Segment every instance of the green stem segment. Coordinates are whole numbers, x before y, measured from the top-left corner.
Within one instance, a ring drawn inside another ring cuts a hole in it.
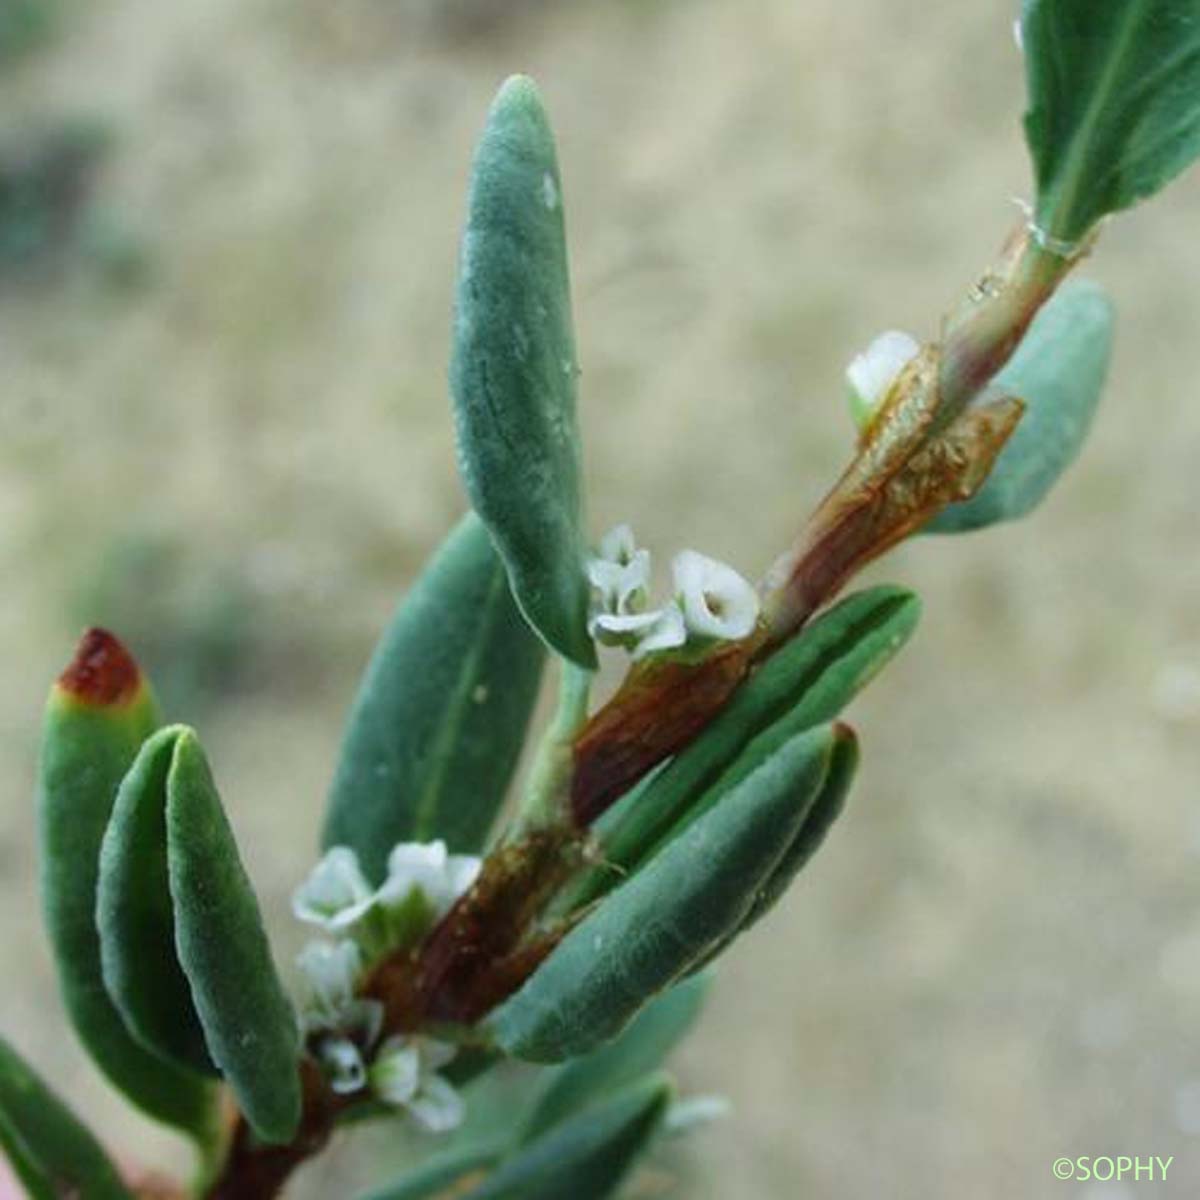
[[[772,566],[763,583],[764,611],[772,642],[779,643],[806,622],[812,613],[830,601],[861,567],[925,524],[950,502],[968,499],[982,484],[1021,415],[1020,399],[1004,397],[986,403],[976,400],[987,384],[1012,356],[1034,317],[1085,251],[1067,258],[1044,247],[1024,226],[1009,238],[998,263],[987,272],[945,322],[941,343],[930,345],[901,373],[862,436],[856,456],[810,518],[794,545]]]
[[[532,830],[551,827],[562,822],[567,811],[574,763],[573,748],[575,737],[587,721],[589,696],[594,673],[565,658],[560,658],[560,673],[557,709],[538,746],[513,831],[514,838]]]
[[[1076,263],[1090,250],[1090,239],[1073,255],[1065,256],[1045,247],[1027,227],[1012,234],[997,266],[985,274],[956,313],[944,325],[939,378],[939,424],[945,424],[964,409],[971,400],[1008,361],[1036,315]]]

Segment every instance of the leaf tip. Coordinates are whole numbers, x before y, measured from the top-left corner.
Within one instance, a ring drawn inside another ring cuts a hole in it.
[[[91,627],[84,633],[76,649],[74,657],[59,677],[57,685],[60,692],[80,703],[97,708],[107,708],[130,705],[142,692],[145,685],[140,668],[130,652],[113,633],[98,627]]]
[[[516,73],[507,77],[501,85],[496,95],[493,106],[497,110],[511,106],[517,106],[544,111],[544,104],[542,100],[540,90],[532,77],[526,74]]]

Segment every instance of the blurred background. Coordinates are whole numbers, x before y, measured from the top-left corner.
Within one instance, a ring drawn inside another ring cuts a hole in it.
[[[1015,0],[934,6],[915,0],[574,0],[0,0],[0,652],[6,683],[0,695],[0,1025],[114,1144],[168,1169],[182,1161],[181,1144],[130,1113],[89,1067],[64,1023],[35,897],[31,796],[40,702],[86,622],[112,625],[151,669],[172,715],[201,729],[284,963],[302,942],[287,897],[310,864],[342,717],[374,638],[422,561],[461,511],[445,385],[450,300],[469,158],[493,90],[514,69],[539,78],[558,131],[572,251],[592,532],[628,519],[660,558],[691,545],[756,575],[784,545],[842,465],[853,439],[842,401],[844,363],[883,327],[927,335],[993,256],[1030,187],[1019,123],[1023,69],[1011,35]],[[1092,443],[1045,508],[1024,523],[957,540],[916,539],[871,572],[920,589],[926,617],[907,652],[853,709],[866,760],[846,817],[775,916],[727,957],[703,1026],[676,1061],[686,1088],[728,1095],[734,1114],[638,1178],[633,1194],[718,1200],[746,1197],[1133,1197],[1133,1186],[1056,1183],[1049,1169],[1057,1156],[1175,1156],[1160,1197],[1194,1196],[1200,1181],[1200,500],[1200,245],[1197,173],[1110,227],[1086,272],[1109,286],[1120,312],[1114,370]],[[391,1146],[350,1138],[297,1182],[298,1197],[345,1196]]]

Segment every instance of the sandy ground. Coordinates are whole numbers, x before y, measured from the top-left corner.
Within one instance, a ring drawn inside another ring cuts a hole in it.
[[[89,267],[0,284],[0,658],[0,774],[8,800],[0,814],[0,1023],[111,1141],[162,1165],[179,1161],[179,1145],[130,1114],[94,1075],[63,1025],[33,893],[31,786],[40,700],[85,619],[111,622],[166,669],[215,637],[234,663],[219,679],[179,684],[206,741],[284,961],[299,944],[286,896],[310,862],[342,713],[375,633],[422,559],[461,509],[444,384],[449,302],[467,161],[492,90],[510,70],[529,70],[542,82],[559,134],[573,255],[592,527],[629,519],[661,557],[690,544],[756,574],[783,545],[848,453],[840,374],[851,353],[888,325],[927,335],[995,250],[1030,185],[1017,120],[1023,89],[1008,3],[713,1],[505,4],[493,29],[465,20],[487,6],[392,0],[97,0],[65,7],[61,38],[0,78],[0,133],[59,112],[102,118],[117,136],[99,184],[98,203],[146,245],[150,271],[141,286],[116,292]],[[1200,562],[1198,174],[1151,207],[1112,224],[1088,273],[1110,286],[1121,316],[1110,394],[1087,454],[1042,513],[1012,529],[903,547],[871,574],[917,586],[927,603],[923,628],[904,656],[855,708],[866,761],[848,816],[779,912],[727,958],[712,1009],[677,1064],[686,1087],[728,1094],[736,1112],[640,1184],[644,1194],[717,1199],[1193,1196],[1200,1187]],[[1174,1155],[1167,1183],[1083,1187],[1051,1178],[1054,1158]],[[344,1195],[366,1152],[348,1143],[296,1190],[310,1197]]]

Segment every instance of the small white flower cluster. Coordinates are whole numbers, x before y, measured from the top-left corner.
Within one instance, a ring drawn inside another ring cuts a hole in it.
[[[463,1100],[451,1083],[437,1071],[455,1058],[456,1046],[421,1036],[394,1036],[385,1040],[375,1053],[369,1067],[364,1060],[372,1045],[363,1046],[347,1037],[325,1037],[315,1043],[315,1054],[334,1092],[343,1094],[352,1093],[368,1087],[374,1096],[388,1105],[404,1109],[420,1128],[431,1133],[449,1132],[461,1124],[465,1111]]]
[[[480,868],[480,860],[474,856],[448,855],[444,842],[439,840],[426,844],[401,842],[389,854],[387,877],[379,888],[372,890],[352,849],[341,845],[329,849],[304,882],[293,894],[292,905],[295,916],[332,934],[352,938],[368,958],[415,942],[473,883]]]
[[[609,531],[600,541],[597,554],[588,561],[587,574],[594,593],[588,633],[601,644],[625,646],[636,660],[654,652],[680,647],[691,637],[735,640],[748,636],[755,628],[760,610],[756,590],[731,567],[688,549],[674,556],[672,568],[675,595],[667,604],[655,609],[646,609],[652,562],[648,551],[637,547],[631,527],[624,523]]]
[[[422,1128],[435,1133],[457,1127],[464,1113],[461,1098],[437,1071],[454,1056],[455,1047],[421,1036],[390,1037],[371,1055],[382,1029],[383,1009],[379,1002],[356,996],[357,985],[369,964],[383,954],[413,945],[475,881],[481,862],[475,857],[449,855],[443,842],[399,844],[390,852],[387,878],[379,888],[372,890],[352,849],[342,846],[330,848],[292,898],[294,915],[338,937],[334,942],[311,941],[296,959],[309,989],[300,1022],[335,1093],[354,1093],[368,1086],[382,1101],[405,1109]]]
[[[846,371],[851,413],[860,429],[868,423],[885,399],[889,390],[903,369],[920,352],[920,344],[906,332],[892,330],[882,333],[871,342],[867,349],[852,360]]]

